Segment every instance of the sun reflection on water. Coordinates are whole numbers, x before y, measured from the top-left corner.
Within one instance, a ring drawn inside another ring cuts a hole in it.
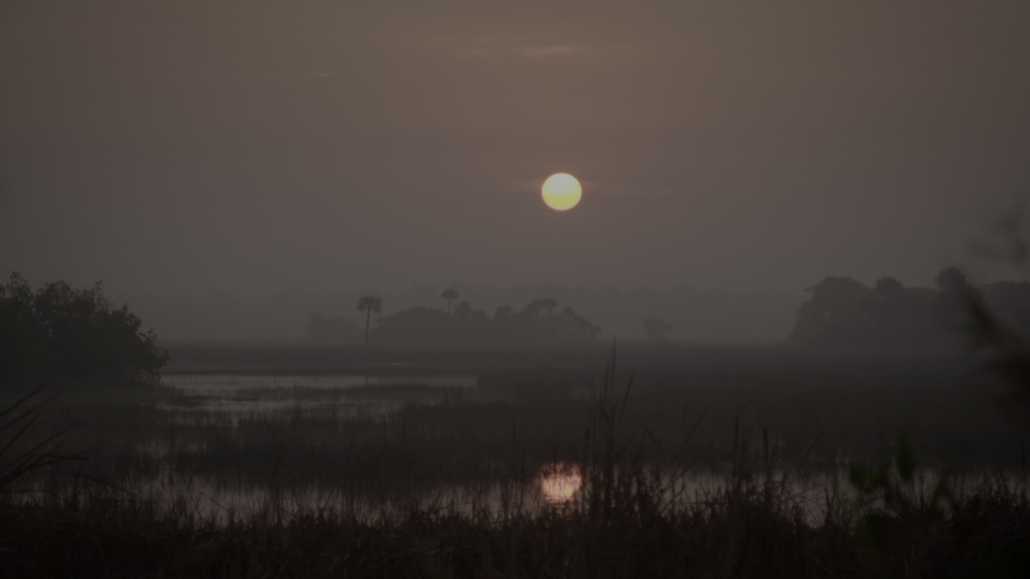
[[[545,465],[541,470],[537,480],[542,496],[546,502],[556,505],[566,504],[572,501],[580,490],[583,482],[579,465],[559,462]]]

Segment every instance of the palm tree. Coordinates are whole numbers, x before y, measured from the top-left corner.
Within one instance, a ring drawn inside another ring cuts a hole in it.
[[[365,345],[368,346],[369,338],[369,330],[370,318],[372,313],[380,313],[382,300],[376,296],[370,295],[365,295],[360,298],[357,305],[358,312],[367,312],[365,335]]]
[[[448,301],[447,312],[450,313],[451,309],[451,302],[457,299],[460,295],[456,289],[452,288],[447,288],[442,292],[441,297]]]

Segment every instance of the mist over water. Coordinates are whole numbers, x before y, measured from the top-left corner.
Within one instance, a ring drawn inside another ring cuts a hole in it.
[[[672,290],[600,288],[575,288],[546,284],[503,287],[468,284],[453,284],[462,299],[491,317],[498,307],[507,306],[517,309],[537,298],[554,298],[560,308],[571,307],[598,326],[604,339],[640,340],[647,336],[641,321],[659,317],[675,326],[671,337],[679,341],[698,343],[771,343],[781,341],[789,334],[794,322],[794,314],[802,299],[801,292],[793,293],[771,291],[747,293],[704,291],[686,288]],[[127,303],[167,342],[226,340],[245,341],[296,341],[304,338],[306,326],[312,313],[340,317],[359,327],[365,322],[354,306],[362,294],[344,292],[327,294],[294,291],[268,295],[242,295],[227,293],[211,293],[170,297],[131,295],[118,298]],[[443,287],[414,286],[404,291],[377,293],[383,300],[383,315],[391,315],[411,307],[446,308],[446,302],[440,297]]]
[[[1030,441],[1030,211],[1030,44],[1028,3],[724,3],[642,2],[396,3],[0,1],[0,503],[0,570],[20,576],[154,576],[755,577],[1028,576],[1030,535],[1027,445]]]

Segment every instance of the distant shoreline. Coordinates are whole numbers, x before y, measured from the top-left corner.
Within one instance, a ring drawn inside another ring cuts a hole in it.
[[[173,342],[165,345],[171,357],[162,374],[335,374],[366,373],[378,375],[488,373],[516,368],[553,367],[600,371],[611,354],[613,343],[605,339],[584,345],[500,347],[380,347],[312,345],[301,342]],[[802,368],[813,371],[826,368],[864,373],[883,366],[920,368],[924,371],[942,368],[960,369],[968,365],[968,356],[958,349],[937,349],[896,351],[797,347],[781,344],[651,344],[632,342],[616,344],[617,367],[620,371],[672,373],[701,371],[757,373]]]

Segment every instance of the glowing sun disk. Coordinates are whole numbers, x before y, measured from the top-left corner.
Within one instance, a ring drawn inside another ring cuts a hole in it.
[[[568,173],[559,173],[549,177],[544,183],[541,190],[541,194],[545,204],[552,209],[559,211],[566,211],[573,208],[580,202],[582,195],[582,188],[577,179]]]

